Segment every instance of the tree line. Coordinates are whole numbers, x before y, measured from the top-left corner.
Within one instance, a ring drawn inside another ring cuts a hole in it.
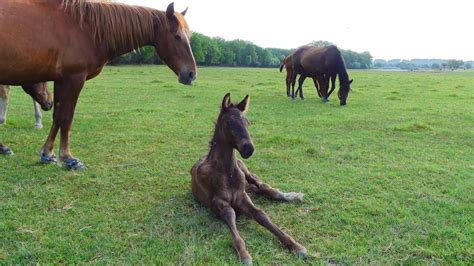
[[[397,68],[409,70],[424,69],[448,69],[453,70],[461,68],[467,69],[471,69],[474,63],[474,61],[451,60],[433,59],[418,59],[406,60],[394,59],[390,60],[376,59],[374,61],[374,68]]]
[[[227,41],[221,38],[217,37],[212,38],[199,33],[193,33],[191,40],[191,46],[197,64],[203,66],[221,66],[244,67],[278,67],[286,56],[295,49],[262,48],[250,42],[242,40],[235,40]],[[137,51],[123,55],[113,60],[111,64],[115,65],[128,64],[162,64],[161,59],[157,56],[153,47],[148,46],[138,49]],[[372,55],[368,52],[359,53],[349,50],[341,50],[342,56],[344,57],[347,67],[353,69],[367,69],[372,68]],[[326,41],[316,41],[311,44],[318,46],[326,46],[332,44]]]

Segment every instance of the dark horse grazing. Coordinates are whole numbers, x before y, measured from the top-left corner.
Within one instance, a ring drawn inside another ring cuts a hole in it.
[[[335,87],[335,80],[336,76],[339,76],[339,83],[340,85],[338,95],[341,105],[346,105],[346,101],[350,90],[350,85],[353,81],[349,79],[344,60],[338,48],[333,45],[325,47],[313,47],[306,50],[302,53],[299,61],[294,61],[294,69],[301,69],[301,77],[300,75],[298,90],[302,90],[302,85],[306,77],[311,76],[315,82],[315,86],[318,81],[323,101],[327,101],[328,97]],[[328,92],[329,82],[330,77],[332,82],[332,88],[329,94]]]
[[[46,111],[51,109],[52,105],[52,97],[49,91],[46,83],[38,83],[31,85],[23,85],[22,87],[24,91],[32,97],[35,101],[39,103],[42,109]],[[13,155],[12,149],[5,145],[0,142],[0,154]],[[0,85],[0,98],[8,97],[2,93],[8,93],[7,87],[9,86],[4,85]]]
[[[0,62],[14,62],[14,64],[0,64],[0,84],[20,85],[54,80],[54,104],[53,123],[48,137],[42,149],[41,158],[43,162],[52,162],[56,161],[53,149],[56,136],[60,129],[60,142],[59,159],[68,169],[82,169],[85,165],[71,155],[69,142],[71,126],[78,97],[85,81],[96,77],[101,71],[104,65],[111,59],[146,45],[153,45],[158,54],[175,73],[182,84],[190,84],[196,78],[196,66],[189,42],[190,34],[189,28],[184,18],[185,11],[181,13],[174,12],[174,4],[170,4],[165,12],[138,6],[89,0],[52,0],[47,1],[25,0],[21,1],[0,1],[1,18],[0,27]]]
[[[232,233],[233,245],[243,263],[250,264],[252,259],[246,248],[243,240],[240,236],[236,226],[236,212],[241,213],[253,219],[276,235],[283,245],[301,256],[306,257],[307,253],[306,249],[272,223],[266,213],[254,206],[246,191],[261,194],[271,199],[287,201],[302,199],[303,194],[293,192],[285,193],[273,188],[269,185],[262,182],[258,176],[250,172],[242,161],[236,159],[236,148],[243,158],[248,158],[254,153],[254,147],[248,132],[248,122],[243,113],[248,109],[249,99],[247,95],[239,104],[233,105],[230,100],[230,94],[226,94],[223,100],[221,110],[216,123],[213,137],[210,143],[210,152],[198,161],[191,169],[192,181],[192,192],[196,200],[210,209],[227,224]]]

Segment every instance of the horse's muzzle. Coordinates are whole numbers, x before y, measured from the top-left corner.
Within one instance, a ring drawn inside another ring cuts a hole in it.
[[[245,159],[251,157],[254,151],[254,146],[250,143],[248,143],[241,146],[240,146],[238,150],[241,156]]]
[[[51,102],[47,102],[43,104],[41,104],[41,109],[44,111],[48,111],[52,109],[53,105],[53,103]]]
[[[192,83],[196,78],[196,73],[193,71],[188,71],[184,72],[181,72],[179,75],[179,82],[185,85],[191,85]]]

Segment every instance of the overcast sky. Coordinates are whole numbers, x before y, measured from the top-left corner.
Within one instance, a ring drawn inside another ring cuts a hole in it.
[[[181,11],[189,6],[186,18],[192,30],[213,37],[219,36],[227,40],[240,39],[250,41],[262,47],[295,48],[315,40],[325,40],[337,44],[340,48],[353,50],[358,52],[369,51],[374,58],[389,59],[435,58],[450,59],[474,60],[474,0],[323,0],[292,0],[288,1],[250,0],[175,0],[176,10]],[[148,6],[164,11],[171,0],[117,0],[130,4]]]

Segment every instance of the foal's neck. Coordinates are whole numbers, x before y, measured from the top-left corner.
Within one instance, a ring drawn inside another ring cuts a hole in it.
[[[213,137],[210,143],[210,150],[207,156],[208,160],[216,162],[217,167],[225,171],[232,171],[236,163],[236,156],[234,148],[231,146],[223,133],[219,131],[218,127],[217,125]]]

